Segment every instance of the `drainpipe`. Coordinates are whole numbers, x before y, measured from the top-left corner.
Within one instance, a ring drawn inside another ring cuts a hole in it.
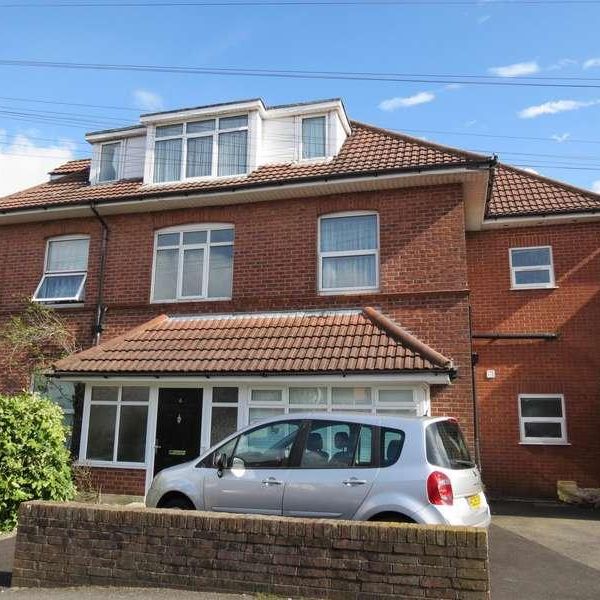
[[[94,339],[93,344],[97,346],[100,342],[104,319],[107,308],[104,304],[104,283],[106,263],[106,258],[109,235],[109,228],[107,223],[98,212],[93,202],[90,202],[90,208],[100,223],[102,228],[102,234],[100,256],[100,265],[98,283],[98,291],[95,320],[93,328],[93,333]]]
[[[481,455],[480,446],[479,424],[478,417],[478,404],[476,378],[475,370],[478,359],[478,355],[473,352],[472,316],[472,308],[469,302],[468,312],[469,328],[470,337],[471,361],[472,398],[473,421],[474,427],[475,460],[481,472],[482,468]]]

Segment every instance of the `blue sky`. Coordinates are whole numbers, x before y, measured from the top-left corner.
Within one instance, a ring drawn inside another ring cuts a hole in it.
[[[31,68],[0,65],[0,187],[0,193],[7,193],[44,179],[46,170],[67,158],[89,155],[83,136],[86,131],[136,121],[138,114],[149,110],[190,106],[261,96],[269,105],[338,96],[344,99],[350,117],[450,145],[497,154],[503,161],[535,169],[539,173],[600,191],[600,4],[521,5],[487,1],[465,5],[382,6],[188,7],[0,8],[0,60],[19,59],[54,61],[336,71],[472,75],[497,75],[507,82],[529,81],[522,77],[588,78],[583,83],[597,88],[514,87],[393,82],[296,79]],[[35,103],[31,100],[110,105],[114,109]],[[42,5],[52,1],[30,0]]]

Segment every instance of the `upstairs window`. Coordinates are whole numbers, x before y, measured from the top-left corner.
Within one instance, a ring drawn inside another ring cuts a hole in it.
[[[101,146],[100,157],[100,164],[98,178],[98,182],[116,181],[119,177],[119,169],[121,144],[119,141],[114,143],[106,143]]]
[[[552,255],[552,250],[550,246],[510,248],[511,284],[513,289],[554,288],[555,284]]]
[[[165,230],[157,233],[155,245],[153,290],[152,300],[156,302],[175,301],[189,301],[201,299],[230,299],[232,291],[234,229],[229,225],[213,225],[188,227],[177,230]]]
[[[326,148],[326,116],[302,118],[302,159],[322,158],[327,155]]]
[[[154,166],[154,182],[178,181],[183,179],[213,176],[233,176],[247,173],[248,135],[248,116],[225,117],[157,127],[155,135]]]
[[[84,286],[87,274],[87,269],[89,245],[89,238],[82,236],[71,236],[48,240],[46,253],[44,274],[32,298],[37,301],[48,302],[71,302],[83,300]]]
[[[564,402],[564,397],[560,395],[545,395],[521,394],[519,398],[520,431],[522,443],[551,444],[561,444],[567,443]]]
[[[374,290],[378,288],[379,282],[378,266],[379,260],[379,252],[378,215],[374,213],[350,213],[321,217],[319,224],[319,289],[323,292]]]

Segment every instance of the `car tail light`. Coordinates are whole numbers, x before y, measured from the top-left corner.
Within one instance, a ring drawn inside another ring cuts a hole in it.
[[[453,505],[453,491],[451,482],[448,476],[443,473],[438,471],[434,471],[429,476],[427,480],[427,490],[429,502],[434,505]]]

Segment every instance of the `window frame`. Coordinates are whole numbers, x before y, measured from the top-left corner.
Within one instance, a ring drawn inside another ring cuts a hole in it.
[[[97,175],[96,179],[98,184],[112,183],[121,179],[122,174],[123,140],[111,140],[99,144],[100,148],[99,147],[98,162]],[[109,145],[117,145],[118,147],[117,161],[115,178],[111,179],[101,179],[102,171],[102,154],[104,147]]]
[[[519,428],[520,434],[520,443],[526,445],[568,445],[567,428],[565,406],[564,394],[548,393],[546,394],[518,394],[518,401]],[[562,417],[525,417],[522,413],[522,399],[537,399],[545,399],[560,400],[561,406]],[[561,438],[545,437],[527,437],[525,429],[525,424],[530,422],[549,423],[561,423]]]
[[[375,293],[380,291],[380,219],[378,211],[361,210],[363,211],[348,211],[324,214],[319,216],[317,226],[318,279],[317,286],[318,292],[323,295],[352,294],[359,292],[368,292]],[[376,248],[367,250],[331,251],[321,252],[321,225],[322,221],[332,218],[341,218],[359,216],[372,216],[373,214],[376,218]],[[323,259],[331,257],[342,257],[365,256],[368,255],[375,255],[375,284],[372,286],[355,286],[349,287],[327,288],[323,287]]]
[[[235,225],[230,223],[211,223],[207,224],[191,224],[160,229],[154,232],[154,241],[150,299],[150,304],[179,303],[185,302],[224,301],[231,300],[233,296],[233,278],[235,243]],[[179,242],[177,246],[166,246],[159,249],[178,249],[176,293],[176,297],[172,299],[155,299],[156,270],[158,250],[158,239],[160,234],[179,233]],[[230,296],[210,297],[208,293],[210,262],[210,249],[214,246],[232,246],[232,291]],[[198,296],[185,296],[181,294],[183,283],[183,266],[184,249],[204,249],[203,261],[202,288],[203,295]],[[184,233],[194,232],[195,231],[207,231],[207,239],[206,243],[191,244],[184,246],[182,242]],[[215,230],[225,230],[232,229],[234,233],[233,242],[211,242],[209,232]]]
[[[44,268],[42,276],[36,288],[32,297],[32,301],[47,304],[70,303],[78,303],[84,301],[84,294],[85,284],[87,280],[90,244],[91,236],[83,234],[73,234],[53,237],[46,240],[46,245],[44,261]],[[65,241],[77,241],[80,240],[87,240],[86,270],[74,270],[52,271],[48,271],[48,262],[51,243]],[[83,275],[82,280],[75,296],[68,297],[46,298],[38,298],[37,296],[46,278],[65,276],[70,275]]]
[[[541,245],[539,246],[509,247],[509,260],[511,283],[511,290],[542,289],[552,289],[556,287],[554,268],[552,245]],[[548,249],[550,262],[546,265],[530,266],[513,266],[513,251],[522,250],[540,250],[543,249]],[[549,271],[549,283],[538,283],[520,284],[516,282],[516,273],[523,271]]]
[[[321,161],[331,156],[331,153],[329,149],[330,137],[329,133],[330,115],[327,113],[320,113],[316,114],[304,115],[298,118],[297,128],[298,132],[298,146],[297,150],[298,156],[298,160],[302,162]],[[322,156],[308,157],[304,157],[303,128],[303,122],[307,119],[313,119],[315,118],[324,118],[324,153]]]
[[[145,469],[149,466],[148,453],[149,439],[153,436],[151,424],[152,408],[152,387],[142,384],[111,382],[104,384],[95,382],[86,386],[86,390],[80,440],[79,459],[77,464],[88,466]],[[147,406],[146,423],[146,436],[144,444],[144,458],[143,462],[122,461],[118,460],[121,406]],[[114,426],[113,457],[111,461],[101,459],[87,458],[89,440],[91,405],[104,405],[116,407]],[[130,401],[122,402],[122,395],[123,387],[142,387],[148,389],[148,401]],[[114,387],[118,388],[117,401],[92,401],[92,390],[96,387]]]
[[[152,150],[152,175],[151,179],[152,185],[167,185],[185,181],[200,181],[210,179],[238,177],[249,174],[250,152],[250,116],[247,112],[240,114],[204,116],[189,120],[156,124],[153,131]],[[231,175],[218,175],[218,155],[219,134],[235,132],[237,131],[247,131],[246,146],[246,170],[242,173]],[[161,141],[176,140],[181,140],[181,165],[178,179],[166,181],[156,181],[156,143]],[[188,140],[204,137],[212,137],[211,173],[207,175],[187,177],[187,168]],[[188,133],[188,124],[211,120],[215,122],[215,127],[212,131],[192,133]],[[247,122],[245,126],[220,129],[220,119],[247,117]],[[156,131],[158,127],[182,125],[182,134],[157,137]]]

